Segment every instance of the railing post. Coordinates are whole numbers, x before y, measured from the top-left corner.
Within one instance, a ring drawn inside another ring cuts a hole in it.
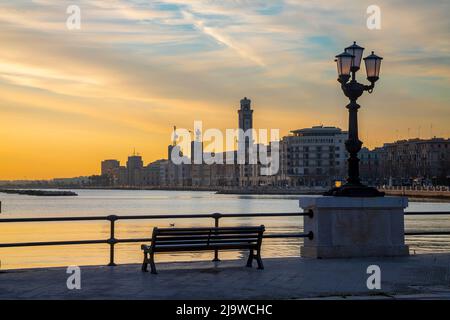
[[[116,266],[115,261],[114,263],[115,253],[115,244],[117,243],[117,239],[115,239],[115,221],[119,218],[115,215],[111,215],[106,218],[110,221],[110,236],[108,240],[108,244],[110,245],[110,261],[108,265],[109,266]]]
[[[213,219],[214,217],[215,223],[215,227],[218,228],[219,226],[219,219],[220,219],[222,215],[219,213],[216,213],[212,214]],[[214,259],[211,261],[215,262],[219,262],[220,260],[218,255],[219,253],[217,249],[214,252]]]

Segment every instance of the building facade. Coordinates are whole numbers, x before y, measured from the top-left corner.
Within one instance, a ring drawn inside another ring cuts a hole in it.
[[[119,174],[120,162],[117,160],[112,159],[108,159],[101,162],[101,176],[103,176],[108,181],[107,185],[116,185],[119,181]]]
[[[313,126],[315,127],[296,130],[292,131],[292,134],[283,138],[281,142],[281,161],[282,167],[280,173],[281,176],[279,180],[282,184],[295,187],[330,187],[337,181],[341,181],[345,179],[347,153],[345,149],[345,142],[348,138],[347,132],[335,127]]]
[[[138,155],[133,155],[128,157],[127,164],[126,166],[128,175],[127,185],[132,186],[142,186],[143,184],[143,164],[142,157]]]
[[[430,139],[413,139],[397,141],[393,143],[386,143],[383,147],[384,151],[383,164],[383,175],[385,180],[389,181],[388,184],[399,185],[424,184],[446,185],[449,183],[450,167],[450,139],[438,138]]]
[[[371,150],[365,147],[363,147],[358,154],[360,161],[360,173],[361,181],[366,184],[371,186],[375,186],[382,185],[386,183],[386,179],[384,177],[384,173],[386,170],[386,165],[384,161],[386,157],[386,150],[382,147],[378,147]]]

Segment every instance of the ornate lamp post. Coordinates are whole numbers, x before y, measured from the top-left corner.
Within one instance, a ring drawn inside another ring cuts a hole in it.
[[[345,143],[346,149],[349,154],[348,163],[348,175],[347,182],[340,187],[329,190],[325,195],[332,196],[361,197],[380,197],[384,196],[384,192],[380,192],[375,188],[366,186],[361,183],[359,175],[359,160],[357,154],[361,150],[362,144],[358,137],[358,128],[357,113],[360,106],[356,102],[359,97],[366,91],[370,93],[374,90],[375,83],[379,78],[380,67],[382,58],[375,55],[372,50],[372,54],[364,58],[367,76],[367,78],[371,84],[367,85],[360,84],[356,80],[356,73],[360,68],[361,59],[364,48],[360,47],[354,41],[354,44],[346,48],[344,52],[336,56],[337,67],[339,76],[338,80],[345,95],[349,98],[350,102],[346,107],[349,111],[349,120],[348,139]]]

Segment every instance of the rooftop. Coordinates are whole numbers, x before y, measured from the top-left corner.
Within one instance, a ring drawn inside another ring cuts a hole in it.
[[[159,275],[140,272],[140,265],[122,265],[114,267],[98,266],[81,267],[81,290],[67,290],[66,283],[68,275],[65,268],[32,269],[0,271],[0,299],[264,299],[341,298],[424,299],[450,299],[450,253],[444,254],[424,254],[398,258],[379,258],[323,260],[305,259],[297,257],[270,259],[264,259],[265,270],[245,268],[245,260],[224,261],[217,264],[207,261],[157,264]],[[366,285],[367,277],[367,266],[376,264],[381,268],[381,290],[369,290]]]
[[[394,142],[384,144],[384,147],[389,146],[393,146],[407,144],[412,144],[439,143],[450,143],[450,139],[446,138],[434,137],[433,138],[425,139],[416,138],[404,140],[398,140]]]
[[[293,130],[290,132],[295,136],[331,136],[339,134],[343,134],[347,133],[343,131],[339,128],[330,126],[325,126],[319,125],[321,126],[314,126],[310,128],[308,128]]]

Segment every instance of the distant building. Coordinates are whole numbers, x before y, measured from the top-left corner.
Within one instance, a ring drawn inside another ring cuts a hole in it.
[[[142,184],[145,186],[163,186],[166,184],[165,177],[167,162],[167,160],[158,160],[148,164],[145,168],[144,166],[142,177]]]
[[[291,131],[292,135],[284,136],[280,144],[281,154],[281,169],[279,183],[292,186],[304,186],[311,187],[316,186],[327,187],[333,185],[335,181],[344,179],[346,166],[346,157],[345,142],[348,137],[347,132],[335,127],[314,126],[314,127]]]
[[[101,162],[101,175],[113,175],[115,171],[119,168],[120,164],[121,163],[117,160],[109,159]]]
[[[360,176],[362,181],[366,184],[373,186],[385,184],[386,182],[383,176],[386,168],[384,160],[386,157],[386,152],[385,148],[381,147],[374,148],[373,150],[363,147],[358,154],[360,161]]]
[[[174,187],[192,186],[191,171],[191,160],[183,154],[180,146],[176,145],[168,145],[168,154],[167,173],[166,180],[167,186]],[[180,158],[180,163],[175,163],[172,158],[172,154],[178,154]]]
[[[128,177],[128,171],[126,166],[120,166],[118,169],[118,177],[116,185],[123,186],[129,186]]]
[[[119,174],[120,162],[117,160],[113,159],[109,159],[101,162],[101,175],[105,181],[107,181],[106,185],[110,186],[115,185],[119,182]]]
[[[57,186],[66,187],[73,186],[81,186],[85,185],[89,183],[89,177],[80,176],[82,177],[64,178],[55,178],[51,180],[52,184]]]
[[[415,183],[422,184],[448,184],[450,172],[450,139],[438,138],[430,139],[413,139],[397,141],[393,143],[386,143],[383,147],[384,151],[383,166],[385,180],[389,180],[389,184],[400,185],[407,185]]]
[[[128,176],[127,185],[132,186],[139,186],[143,185],[143,164],[142,157],[138,155],[133,155],[128,157],[127,166],[127,172]]]
[[[257,165],[253,164],[250,164],[249,157],[250,148],[252,148],[254,143],[251,131],[253,128],[253,111],[251,108],[251,100],[244,97],[240,102],[240,108],[238,111],[238,128],[251,134],[244,137],[244,141],[238,141],[238,151],[245,154],[245,164],[241,164],[239,167],[239,184],[242,186],[250,186],[254,184],[252,177],[258,175],[257,170]]]

